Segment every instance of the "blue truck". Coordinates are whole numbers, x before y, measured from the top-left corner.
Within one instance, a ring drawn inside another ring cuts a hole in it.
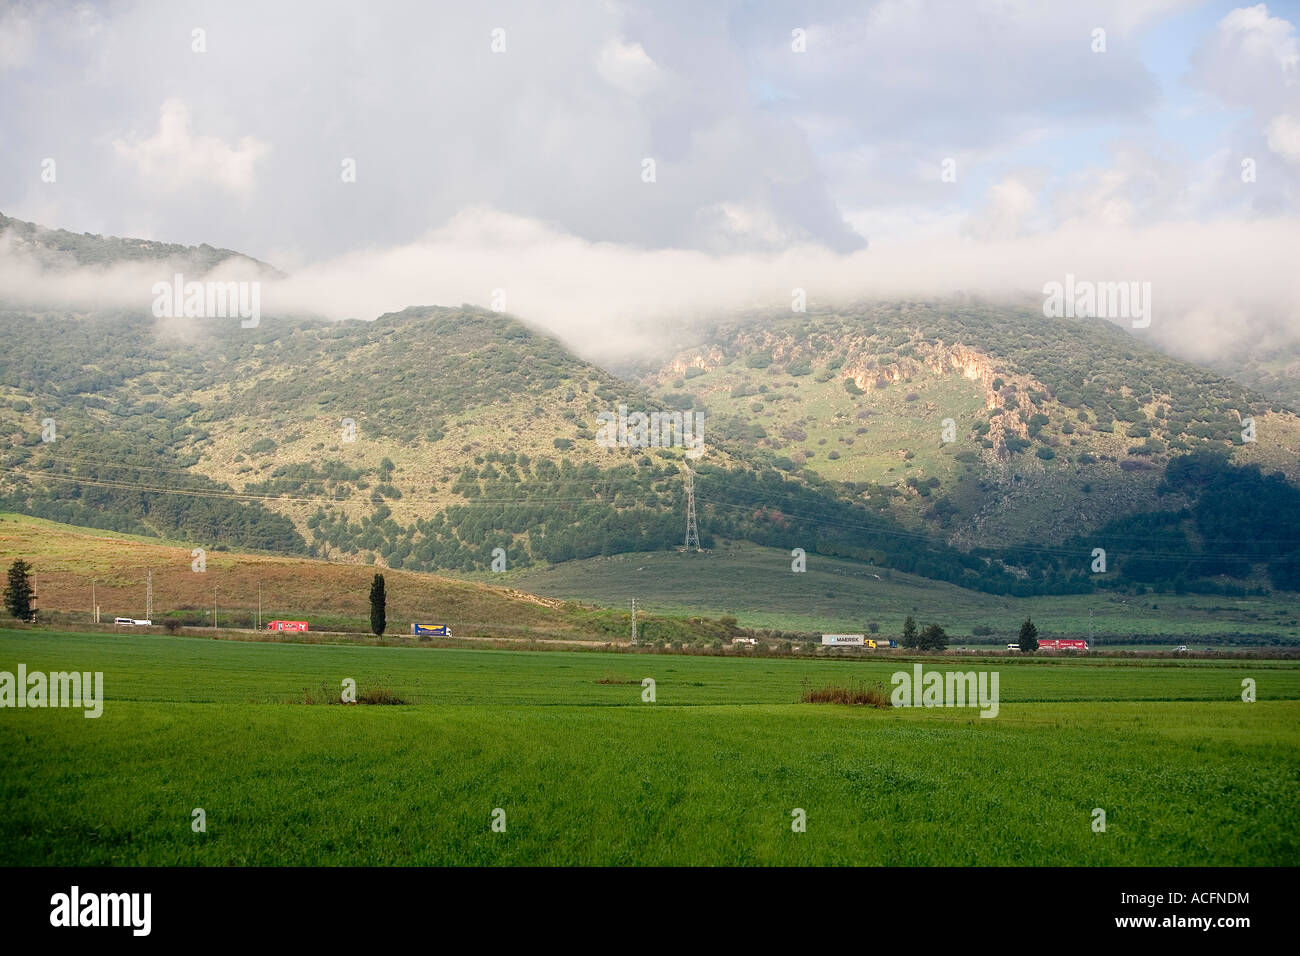
[[[411,634],[417,636],[441,637],[450,638],[453,636],[451,629],[448,625],[433,625],[413,623],[411,626]]]

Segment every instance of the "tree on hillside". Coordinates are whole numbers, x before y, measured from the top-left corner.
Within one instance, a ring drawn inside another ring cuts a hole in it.
[[[945,650],[947,646],[947,638],[945,630],[937,624],[929,624],[921,633],[919,639],[919,648],[925,650]]]
[[[16,559],[9,568],[6,588],[4,594],[5,606],[11,615],[23,621],[31,620],[36,611],[34,603],[36,597],[31,580],[32,566],[21,559]]]
[[[905,648],[917,648],[919,645],[919,638],[916,624],[913,617],[909,616],[905,619],[900,643]]]
[[[1019,647],[1022,652],[1032,652],[1037,650],[1039,646],[1037,628],[1028,617],[1021,626],[1019,634]]]
[[[369,596],[370,604],[370,619],[372,631],[376,636],[382,636],[386,627],[386,598],[384,578],[382,574],[375,574],[372,583]]]

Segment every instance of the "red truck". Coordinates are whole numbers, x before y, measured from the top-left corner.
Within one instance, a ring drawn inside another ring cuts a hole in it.
[[[1039,649],[1070,650],[1075,650],[1082,651],[1090,649],[1088,643],[1083,639],[1041,639],[1039,642]]]
[[[268,623],[266,630],[271,631],[291,631],[304,632],[308,631],[308,622],[304,621],[288,621],[276,620]]]

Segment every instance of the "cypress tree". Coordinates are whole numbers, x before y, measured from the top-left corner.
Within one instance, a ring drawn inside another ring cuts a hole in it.
[[[370,620],[373,633],[377,636],[382,636],[386,627],[386,598],[384,578],[382,574],[375,574],[372,583],[369,596],[370,604]]]

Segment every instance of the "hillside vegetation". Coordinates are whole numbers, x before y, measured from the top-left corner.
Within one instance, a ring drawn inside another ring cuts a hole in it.
[[[512,317],[476,308],[413,307],[366,322],[269,315],[251,330],[232,320],[156,320],[147,308],[73,313],[0,305],[0,507],[71,524],[180,541],[414,570],[481,572],[680,547],[684,539],[685,466],[693,470],[702,545],[734,540],[840,558],[992,593],[1017,595],[1158,589],[1245,596],[1298,587],[1300,534],[1292,515],[1300,469],[1300,418],[1221,375],[1168,358],[1117,326],[1101,321],[1045,319],[1032,308],[960,299],[871,303],[798,315],[755,315],[694,333],[696,344],[639,381],[616,377]],[[5,219],[6,235],[52,268],[142,260],[215,268],[235,252],[63,233]],[[630,411],[703,415],[706,455],[689,464],[681,447],[604,447],[601,420],[625,405]],[[1101,572],[1090,563],[1098,547],[1111,559]]]
[[[861,499],[887,503],[891,511],[972,547],[1005,543],[1056,544],[1074,532],[1152,507],[1165,463],[1180,455],[1208,447],[1225,451],[1234,462],[1283,471],[1292,482],[1300,478],[1300,419],[1218,374],[1169,358],[1113,324],[1099,320],[1053,320],[1027,308],[955,301],[870,303],[853,308],[784,316],[765,314],[717,327],[645,381],[666,396],[685,394],[708,405],[714,416],[714,434],[730,439],[753,458],[789,472],[808,471],[844,484]],[[1244,439],[1242,419],[1254,419],[1254,442]]]

